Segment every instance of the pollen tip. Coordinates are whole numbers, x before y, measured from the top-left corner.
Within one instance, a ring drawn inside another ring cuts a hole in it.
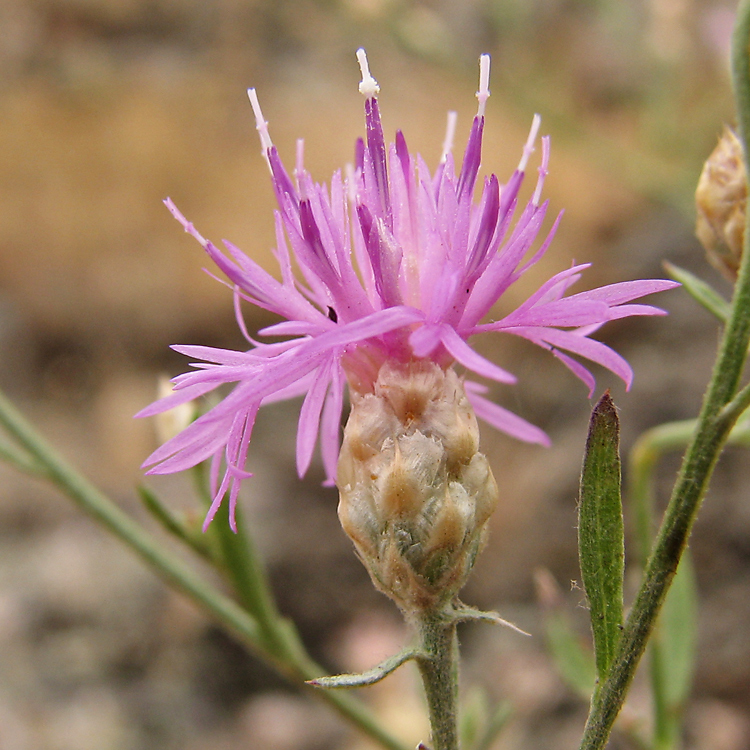
[[[361,47],[356,53],[362,76],[362,80],[359,85],[359,92],[368,99],[374,98],[379,92],[380,88],[377,82],[370,73],[369,66],[365,50]]]
[[[490,56],[487,54],[482,54],[479,59],[480,65],[480,72],[479,89],[476,94],[479,103],[477,116],[484,117],[486,102],[490,96],[489,84],[490,68]]]

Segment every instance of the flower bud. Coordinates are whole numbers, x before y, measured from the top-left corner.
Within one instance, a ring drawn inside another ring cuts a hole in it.
[[[726,128],[718,144],[704,165],[696,191],[696,203],[697,213],[696,234],[706,250],[709,262],[732,281],[735,281],[742,255],[747,197],[746,172],[741,141],[731,129]]]
[[[407,613],[436,609],[452,599],[464,583],[485,537],[485,526],[497,502],[498,490],[486,457],[478,451],[478,429],[475,414],[467,398],[461,379],[452,369],[445,370],[427,359],[403,363],[385,362],[370,393],[352,390],[352,408],[345,432],[338,465],[339,515],[343,527],[354,543],[377,588],[387,594]]]
[[[173,438],[190,425],[196,417],[196,404],[192,400],[178,405],[169,410],[157,415],[155,422],[155,427],[158,440],[163,443]],[[172,394],[173,390],[172,382],[165,374],[158,377],[157,385],[159,397],[164,398]]]

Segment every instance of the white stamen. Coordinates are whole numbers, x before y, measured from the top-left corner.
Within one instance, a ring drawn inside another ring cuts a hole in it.
[[[299,190],[299,177],[304,173],[304,139],[301,138],[296,140],[296,157],[295,170],[294,172],[298,190]]]
[[[356,53],[362,76],[362,80],[359,86],[360,93],[368,99],[373,98],[378,94],[380,89],[376,80],[371,76],[365,50],[361,47]]]
[[[486,100],[490,97],[489,85],[490,65],[490,57],[487,53],[480,56],[480,72],[479,89],[476,94],[479,103],[477,116],[483,117],[485,113]]]
[[[538,169],[538,179],[532,199],[533,206],[538,206],[540,201],[543,185],[548,174],[548,168],[550,148],[549,144],[550,142],[549,136],[544,136],[542,139],[542,162]]]
[[[535,150],[534,145],[541,123],[541,117],[539,114],[535,114],[533,118],[529,135],[523,150],[523,154],[518,166],[518,171],[523,172],[525,171],[529,159],[531,155]]]
[[[449,111],[447,117],[447,122],[445,138],[443,143],[442,150],[441,163],[445,162],[448,156],[453,151],[454,140],[457,118],[457,111]]]
[[[247,92],[256,120],[256,128],[259,134],[262,148],[262,153],[270,169],[270,163],[267,151],[273,146],[268,130],[268,122],[264,120],[255,88],[250,88]]]
[[[350,162],[345,165],[345,181],[347,198],[351,205],[355,205],[357,201],[358,189],[357,190],[356,173],[354,167]]]

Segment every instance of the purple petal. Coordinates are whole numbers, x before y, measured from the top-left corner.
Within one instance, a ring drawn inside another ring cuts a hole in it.
[[[482,213],[473,247],[469,255],[466,269],[467,283],[473,284],[486,266],[487,254],[498,224],[500,203],[499,184],[496,176],[492,174],[484,190]]]
[[[341,420],[343,407],[343,394],[345,382],[339,362],[335,362],[332,369],[331,381],[323,411],[320,437],[321,443],[321,453],[326,476],[325,486],[334,486],[336,481],[337,467],[340,445]]]
[[[490,424],[497,429],[515,438],[528,443],[539,444],[547,447],[552,443],[544,431],[528,422],[517,415],[478,394],[475,389],[469,387],[469,381],[466,385],[467,397],[472,405],[478,417]]]
[[[478,115],[474,119],[471,131],[464,156],[463,162],[459,179],[458,192],[459,199],[465,195],[471,196],[476,180],[481,160],[482,137],[484,124],[484,117]]]
[[[357,208],[357,214],[368,254],[374,278],[376,290],[383,306],[389,307],[398,305],[402,302],[398,284],[398,276],[402,258],[402,251],[391,235],[384,223],[372,215],[366,206],[359,204]]]
[[[180,405],[198,398],[214,389],[218,385],[211,383],[202,383],[171,394],[160,399],[141,410],[135,416],[135,418],[141,418],[153,416],[162,413]]]
[[[449,353],[459,362],[467,368],[480,375],[499,382],[510,383],[516,383],[516,377],[494,364],[477,353],[449,326],[442,326],[441,331],[441,341]]]
[[[312,336],[320,333],[333,325],[323,326],[302,321],[292,320],[289,320],[259,329],[258,334],[262,336],[280,336],[284,335],[293,336]]]
[[[377,100],[373,97],[365,100],[365,111],[367,134],[367,146],[373,169],[380,209],[380,215],[389,222],[390,214],[390,198],[388,184],[385,143],[379,111]]]
[[[226,437],[227,423],[220,423],[212,425],[199,424],[197,420],[176,436],[165,443],[150,455],[143,464],[143,468],[151,466],[148,473],[157,474],[170,473],[194,466],[212,455],[226,443]],[[169,468],[174,465],[178,468]]]
[[[608,369],[622,379],[628,390],[632,382],[633,375],[632,370],[626,360],[609,347],[602,343],[582,336],[574,332],[551,329],[518,328],[505,330],[510,333],[521,336],[542,346],[545,344],[572,352],[597,363]]]
[[[494,323],[476,326],[473,332],[500,331],[512,327],[561,327],[576,328],[582,326],[602,323],[611,319],[610,309],[604,302],[592,301],[578,301],[571,303],[569,297],[556,301],[525,309],[520,308],[506,317]]]
[[[625,304],[610,309],[608,319],[611,320],[634,316],[660,316],[667,315],[666,311],[660,308],[654,306],[637,304]]]
[[[588,395],[589,399],[593,396],[596,384],[593,376],[588,369],[571,357],[556,349],[552,349],[553,355],[561,362],[578,378],[586,385],[589,390]]]
[[[643,296],[668,290],[681,285],[677,282],[668,280],[653,279],[649,280],[640,280],[617,283],[582,292],[569,297],[579,299],[601,300],[612,306],[621,304]]]
[[[331,376],[331,361],[329,360],[320,366],[316,372],[312,385],[303,403],[300,413],[297,432],[297,444],[296,449],[297,469],[300,479],[304,476],[310,464],[314,448],[317,441],[321,413]]]
[[[426,324],[421,326],[411,333],[409,339],[409,343],[415,356],[421,358],[428,357],[441,344],[440,327],[436,325]]]

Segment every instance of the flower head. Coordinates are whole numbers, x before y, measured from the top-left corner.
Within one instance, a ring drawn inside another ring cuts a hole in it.
[[[264,404],[304,395],[297,432],[297,468],[301,477],[308,469],[318,437],[328,484],[335,483],[345,385],[357,396],[373,392],[382,366],[426,361],[446,370],[455,362],[480,377],[513,384],[516,377],[474,351],[467,341],[476,334],[499,331],[517,335],[549,350],[593,391],[595,378],[575,356],[605,366],[630,386],[632,371],[622,356],[590,336],[605,322],[627,316],[662,314],[658,308],[630,302],[640,297],[675,286],[671,281],[644,280],[619,283],[572,295],[565,295],[589,264],[577,265],[553,276],[513,312],[494,322],[481,322],[505,291],[546,253],[561,216],[534,250],[549,204],[540,200],[549,160],[549,138],[544,136],[536,186],[530,201],[518,211],[518,195],[541,122],[536,115],[518,167],[504,185],[493,175],[484,178],[477,191],[486,100],[489,96],[489,56],[480,58],[479,104],[458,174],[451,149],[456,114],[451,112],[442,160],[433,174],[419,155],[412,155],[400,130],[391,145],[386,143],[381,125],[376,84],[362,49],[357,54],[362,72],[360,90],[365,98],[366,139],[356,141],[354,167],[334,173],[329,186],[315,183],[304,167],[301,141],[293,174],[287,172],[270,137],[254,89],[249,94],[278,204],[275,220],[280,281],[226,240],[226,254],[204,238],[168,199],[165,204],[190,235],[197,239],[233,287],[237,320],[252,348],[245,352],[197,346],[174,346],[177,351],[196,359],[195,370],[174,378],[174,393],[144,409],[138,416],[155,415],[232,382],[236,386],[223,400],[154,452],[144,464],[154,474],[179,472],[211,457],[214,500],[205,522],[209,523],[228,492],[231,519],[241,481],[251,475],[244,467],[256,414]],[[487,388],[468,379],[462,386],[478,417],[522,441],[549,444],[543,431],[482,396]],[[282,342],[262,343],[248,334],[239,309],[242,300],[279,315],[284,320],[260,331],[260,336],[289,337]]]

